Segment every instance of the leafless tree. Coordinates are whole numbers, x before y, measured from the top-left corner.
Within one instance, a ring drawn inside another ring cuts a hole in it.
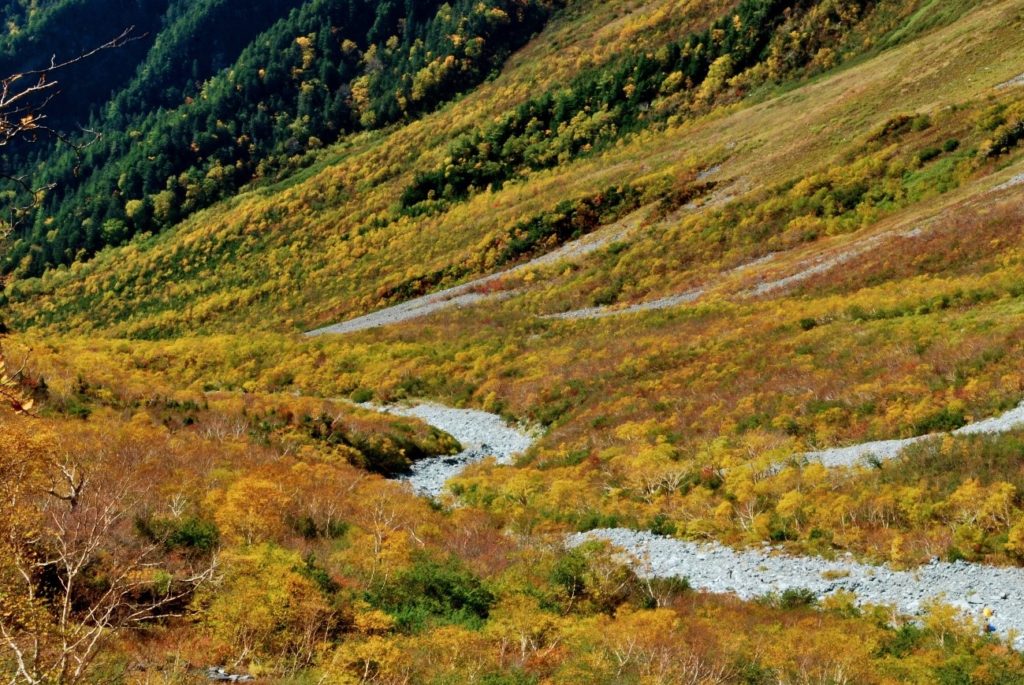
[[[0,344],[0,403],[6,404],[18,414],[28,414],[31,410],[35,401],[24,392],[21,380],[23,368],[11,372],[8,368],[3,348]]]
[[[16,671],[9,683],[68,685],[85,681],[104,644],[120,630],[180,614],[198,585],[209,580],[215,572],[216,558],[199,561],[180,559],[169,569],[162,540],[144,540],[132,530],[131,517],[145,491],[126,468],[122,478],[110,478],[110,465],[103,469],[106,479],[88,479],[84,469],[70,458],[51,462],[38,488],[13,488],[4,493],[7,521],[3,527],[7,577],[0,580],[0,597],[10,603],[11,609],[0,611],[0,644],[6,648]],[[14,510],[34,512],[28,516],[16,516]]]
[[[12,74],[0,79],[0,152],[17,140],[33,142],[44,136],[64,141],[79,153],[89,143],[72,143],[62,133],[48,126],[46,108],[59,93],[60,75],[72,66],[79,64],[104,51],[114,49],[143,37],[134,33],[134,27],[129,27],[115,37],[103,44],[69,59],[60,60],[54,55],[47,66]],[[3,248],[10,233],[52,186],[48,185],[34,186],[27,175],[0,170],[0,179],[8,181],[26,198],[20,205],[16,200],[0,210],[4,215],[0,220],[0,252]],[[34,403],[23,391],[21,385],[21,371],[10,372],[6,364],[3,348],[0,346],[0,403],[10,405],[17,413],[27,413]],[[94,142],[99,135],[94,132],[88,132]]]

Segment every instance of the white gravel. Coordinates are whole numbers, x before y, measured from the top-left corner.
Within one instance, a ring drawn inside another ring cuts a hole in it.
[[[1021,74],[1015,77],[997,85],[996,88],[999,89],[1003,89],[1020,86],[1024,86],[1024,74]]]
[[[469,306],[485,300],[504,299],[515,295],[514,291],[491,293],[472,292],[473,290],[494,280],[503,274],[496,274],[472,282],[412,299],[394,306],[333,325],[307,332],[304,336],[313,337],[329,334],[340,335],[389,325],[422,317],[438,311]]]
[[[844,251],[831,255],[819,254],[803,264],[799,271],[790,275],[762,282],[744,293],[749,296],[758,296],[774,292],[817,275],[828,272],[872,250],[882,242],[887,240],[900,239],[908,240],[916,238],[926,233],[928,228],[921,226],[917,226],[910,229],[867,237]]]
[[[1016,407],[997,417],[990,418],[966,425],[952,432],[956,435],[999,434],[1020,427],[1024,422],[1024,401]]]
[[[705,169],[699,172],[696,177],[696,181],[704,181],[710,178],[716,174],[721,170],[722,166],[723,165],[719,164]]]
[[[573,259],[588,255],[614,242],[622,240],[635,228],[646,213],[647,208],[641,208],[608,227],[599,230],[567,243],[549,253],[540,256],[526,263],[509,270],[510,274],[556,263],[566,259]]]
[[[872,456],[880,460],[890,460],[898,456],[903,449],[930,436],[919,436],[914,438],[883,440],[842,447],[837,447],[819,451],[809,452],[801,455],[809,461],[818,462],[830,468],[853,465],[866,462]]]
[[[524,430],[510,426],[499,416],[478,410],[452,408],[436,404],[425,403],[411,406],[391,405],[387,406],[361,405],[384,413],[417,418],[451,435],[461,443],[463,451],[455,455],[415,461],[410,474],[399,479],[409,481],[417,495],[438,496],[444,491],[446,481],[461,472],[465,466],[493,455],[500,464],[510,464],[513,456],[528,449],[536,438]]]
[[[667,309],[695,302],[707,292],[707,288],[699,287],[681,293],[626,306],[616,306],[612,305],[585,308],[547,315],[541,318],[567,320],[597,319],[635,313]],[[740,265],[724,273],[724,277],[735,275],[769,262],[775,258],[774,252]]]
[[[757,296],[769,293],[808,279],[816,275],[827,272],[843,263],[852,259],[855,255],[850,252],[833,257],[814,262],[797,273],[777,279],[761,283],[751,289],[750,294]]]
[[[820,462],[827,467],[849,466],[865,462],[872,456],[881,460],[889,460],[897,457],[902,450],[913,444],[942,434],[942,433],[903,439],[883,440],[805,453],[803,457],[810,461]],[[999,416],[968,424],[951,432],[956,435],[998,434],[1024,426],[1024,401],[1021,404]]]
[[[919,614],[925,600],[938,599],[960,609],[970,617],[978,618],[986,605],[996,610],[993,624],[1000,635],[1006,636],[1009,629],[1024,634],[1024,569],[993,567],[959,561],[952,563],[933,561],[912,571],[894,571],[887,567],[858,563],[849,558],[831,561],[816,557],[800,557],[775,553],[769,548],[739,551],[717,544],[691,542],[625,529],[603,529],[569,536],[567,545],[575,546],[592,539],[606,540],[627,552],[638,574],[647,577],[685,577],[694,589],[718,593],[729,593],[748,599],[792,589],[806,588],[821,598],[843,589],[855,593],[859,604],[892,605],[901,613],[912,616]],[[1014,641],[1017,649],[1024,649],[1023,634]]]
[[[704,294],[705,289],[699,288],[679,294],[618,308],[607,306],[583,308],[544,316],[543,318],[567,320],[596,319],[641,312],[666,309],[696,301]]]
[[[767,294],[829,271],[851,260],[873,248],[880,241],[880,237],[874,236],[861,241],[856,247],[832,256],[821,256],[817,257],[799,271],[791,275],[758,284],[747,293],[756,296]]]

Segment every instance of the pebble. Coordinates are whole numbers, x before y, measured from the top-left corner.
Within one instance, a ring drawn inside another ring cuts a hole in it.
[[[416,418],[453,436],[463,446],[463,451],[453,456],[419,460],[414,463],[409,475],[402,476],[401,480],[409,482],[417,494],[434,497],[441,495],[448,480],[462,471],[466,466],[492,456],[501,464],[510,464],[513,456],[528,449],[534,441],[534,436],[524,430],[510,426],[499,416],[478,410],[453,408],[431,403],[409,406],[392,405],[384,407],[363,405],[381,412]]]
[[[694,589],[716,593],[732,593],[743,599],[751,599],[790,589],[807,589],[819,597],[826,597],[840,590],[855,592],[857,604],[891,605],[907,616],[919,615],[925,600],[940,599],[963,610],[968,617],[977,619],[985,606],[996,609],[993,624],[1004,637],[1011,630],[1018,632],[1014,647],[1024,650],[1024,592],[1012,592],[1007,588],[1024,588],[1024,569],[995,567],[958,561],[951,563],[934,561],[911,571],[897,571],[889,568],[845,560],[838,561],[781,554],[766,556],[760,552],[736,550],[714,543],[696,543],[629,529],[600,529],[568,536],[567,545],[573,547],[593,539],[606,540],[626,553],[634,569],[643,577],[684,577]],[[823,575],[849,574],[834,580],[823,579]]]

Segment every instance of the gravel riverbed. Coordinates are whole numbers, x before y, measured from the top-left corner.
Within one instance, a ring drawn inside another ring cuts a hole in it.
[[[600,529],[568,536],[566,545],[575,546],[588,540],[603,539],[622,549],[639,575],[650,577],[684,577],[697,590],[734,594],[746,600],[791,589],[808,589],[820,598],[842,590],[855,593],[858,604],[890,605],[903,615],[919,615],[928,601],[938,599],[961,610],[969,617],[978,618],[986,606],[997,610],[993,623],[1002,636],[1015,630],[1015,647],[1024,650],[1024,569],[995,567],[959,561],[952,563],[934,561],[909,571],[858,562],[848,555],[835,560],[783,554],[767,546],[740,551],[715,543],[698,543],[627,529]],[[418,494],[435,497],[443,492],[446,481],[468,465],[492,455],[501,463],[510,463],[513,456],[529,448],[536,436],[518,427],[508,425],[500,416],[477,410],[451,408],[433,403],[408,406],[363,406],[387,413],[418,418],[456,437],[465,449],[457,455],[419,461],[406,479]],[[871,443],[815,453],[827,466],[843,465],[872,454],[895,457],[904,446],[922,438]],[[969,424],[954,432],[961,435],[999,433],[1024,424],[1024,403],[1003,415]]]
[[[416,493],[425,496],[438,496],[443,492],[446,482],[468,465],[492,456],[501,464],[510,464],[513,456],[528,449],[534,441],[534,437],[524,430],[509,425],[499,416],[479,410],[453,408],[431,403],[409,406],[395,405],[383,406],[361,405],[385,413],[417,418],[449,434],[458,440],[464,450],[455,455],[420,460],[414,463],[410,474],[400,478],[409,482]]]
[[[993,624],[1002,636],[1016,631],[1015,648],[1024,649],[1024,569],[992,567],[960,561],[951,563],[934,561],[909,571],[896,571],[887,567],[860,563],[848,558],[832,561],[817,557],[803,557],[776,553],[769,548],[739,551],[713,543],[696,543],[628,529],[601,529],[569,536],[567,545],[576,546],[589,540],[605,540],[624,550],[638,574],[647,577],[685,577],[693,588],[716,593],[729,593],[748,599],[792,589],[808,589],[821,599],[840,590],[854,592],[858,604],[893,605],[900,613],[911,616],[918,615],[928,600],[937,599],[960,609],[969,617],[979,618],[986,605],[996,610]]]
[[[802,455],[809,461],[817,461],[828,467],[850,466],[860,463],[865,463],[871,456],[881,460],[888,460],[897,457],[902,450],[915,443],[943,435],[943,433],[899,439],[876,441],[806,453]],[[968,424],[951,432],[954,435],[974,435],[1003,433],[1024,425],[1024,401],[1016,407],[998,416]]]

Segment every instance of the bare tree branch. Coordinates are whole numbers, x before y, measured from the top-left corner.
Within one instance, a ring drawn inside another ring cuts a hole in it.
[[[84,142],[73,142],[66,135],[47,125],[46,109],[60,92],[57,77],[61,71],[85,61],[103,51],[121,47],[145,36],[135,35],[133,25],[104,44],[64,61],[58,61],[56,55],[52,56],[49,65],[43,68],[12,74],[0,80],[0,149],[17,140],[34,142],[42,136],[50,137],[69,146],[80,161],[83,149],[99,140],[99,132],[81,129],[92,137]],[[5,210],[7,216],[0,223],[0,241],[11,233],[38,203],[43,195],[53,188],[52,184],[33,185],[26,176],[3,172],[0,178],[9,182],[28,198],[25,203],[12,202]],[[73,172],[78,172],[77,164]]]
[[[10,75],[0,80],[0,147],[7,145],[16,138],[44,133],[57,134],[43,122],[47,119],[45,108],[58,93],[58,81],[54,80],[55,73],[84,61],[103,51],[123,46],[144,36],[134,36],[134,26],[126,29],[110,41],[70,59],[58,63],[56,56],[52,56],[49,66]]]
[[[0,344],[0,402],[7,404],[18,414],[29,414],[35,401],[24,392],[21,379],[22,371],[12,372],[8,371],[3,348]]]
[[[216,556],[197,565],[190,563],[171,572],[162,558],[163,542],[159,540],[143,542],[125,532],[126,522],[137,508],[140,486],[128,471],[117,483],[90,480],[79,465],[68,459],[50,462],[57,473],[51,475],[51,481],[65,481],[75,493],[72,499],[62,488],[46,488],[45,493],[57,499],[34,503],[49,514],[36,534],[12,535],[9,560],[22,578],[19,593],[25,605],[35,602],[39,577],[53,578],[58,590],[45,600],[46,622],[38,626],[21,626],[11,623],[7,615],[0,613],[0,646],[5,646],[19,672],[12,682],[73,684],[88,679],[90,668],[105,644],[117,631],[181,614],[181,608],[197,587],[209,581],[218,569]],[[102,590],[90,585],[88,579],[99,572],[104,580]]]

